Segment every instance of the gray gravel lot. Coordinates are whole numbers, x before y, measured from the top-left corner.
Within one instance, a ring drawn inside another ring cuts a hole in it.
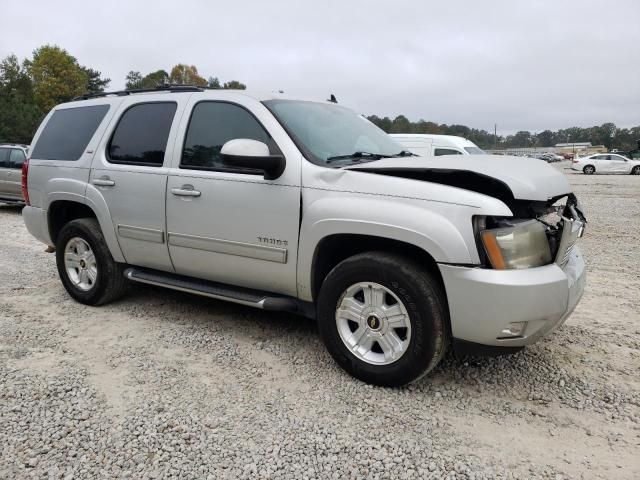
[[[72,302],[57,279],[54,256],[25,231],[19,209],[0,205],[0,478],[392,478],[524,478],[640,478],[640,177],[625,176],[586,176],[566,172],[588,213],[589,227],[581,245],[588,263],[589,276],[586,296],[566,325],[545,340],[515,356],[496,359],[457,359],[449,354],[435,373],[404,389],[374,388],[353,379],[337,368],[323,348],[313,322],[286,314],[265,312],[170,291],[134,286],[124,300],[96,309]]]

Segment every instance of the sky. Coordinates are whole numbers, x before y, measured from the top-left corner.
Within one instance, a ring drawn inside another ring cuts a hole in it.
[[[414,122],[419,119],[450,124],[460,124],[491,131],[497,123],[499,135],[524,130],[535,132],[577,126],[585,127],[611,122],[622,128],[640,125],[640,0],[590,0],[478,1],[330,0],[316,1],[278,0],[262,1],[174,0],[89,2],[72,0],[0,0],[3,21],[0,30],[0,58],[14,52],[22,60],[43,44],[56,44],[75,56],[81,64],[99,70],[112,80],[110,89],[124,89],[125,77],[130,69],[146,73],[184,63],[196,66],[203,77],[216,76],[222,81],[238,80],[259,91],[283,90],[286,94],[325,99],[333,92],[340,102],[364,114],[394,117],[402,113]]]

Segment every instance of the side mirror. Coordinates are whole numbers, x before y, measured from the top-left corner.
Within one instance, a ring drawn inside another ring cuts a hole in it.
[[[225,143],[221,149],[221,156],[224,164],[230,168],[254,170],[256,174],[263,174],[265,179],[270,180],[274,180],[281,176],[284,171],[286,164],[285,159],[282,155],[271,155],[268,146],[262,142],[250,139],[234,139]]]

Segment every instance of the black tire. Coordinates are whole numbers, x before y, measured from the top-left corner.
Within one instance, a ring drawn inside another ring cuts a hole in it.
[[[74,220],[64,225],[58,236],[56,243],[56,260],[58,272],[65,289],[78,302],[89,305],[100,305],[111,301],[123,295],[127,286],[127,281],[123,274],[126,265],[115,262],[105,241],[97,220],[92,218],[84,218]],[[77,236],[88,244],[95,256],[97,271],[96,279],[88,291],[77,287],[70,278],[65,266],[65,249],[69,241]]]
[[[450,342],[449,312],[443,288],[440,282],[434,275],[402,256],[383,252],[368,252],[350,257],[339,264],[328,274],[321,287],[317,305],[319,331],[324,344],[334,359],[342,368],[355,377],[368,383],[389,387],[401,386],[417,380],[433,369],[443,357]],[[402,301],[409,316],[411,327],[411,335],[406,351],[392,363],[384,365],[374,365],[356,357],[344,343],[338,330],[336,319],[336,310],[345,291],[351,286],[360,282],[373,282],[384,286]]]
[[[634,175],[640,175],[640,166],[636,166],[631,170],[631,174]]]
[[[587,175],[590,175],[595,173],[595,167],[592,165],[586,165],[583,169],[583,173]]]

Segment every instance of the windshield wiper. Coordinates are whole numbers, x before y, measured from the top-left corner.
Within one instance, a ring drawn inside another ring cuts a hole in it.
[[[336,161],[342,160],[355,159],[361,159],[360,161],[370,161],[377,160],[385,158],[392,158],[405,157],[416,156],[418,155],[406,150],[404,150],[396,154],[388,155],[380,154],[376,154],[368,152],[361,151],[357,151],[351,154],[328,157],[326,160],[326,163],[332,163]]]
[[[395,158],[399,157],[419,156],[407,150],[404,150],[400,152],[397,154],[389,156]]]
[[[371,153],[369,152],[358,151],[351,154],[328,157],[326,160],[326,163],[332,163],[336,161],[342,160],[353,159],[367,159],[376,160],[387,157],[384,155]]]

